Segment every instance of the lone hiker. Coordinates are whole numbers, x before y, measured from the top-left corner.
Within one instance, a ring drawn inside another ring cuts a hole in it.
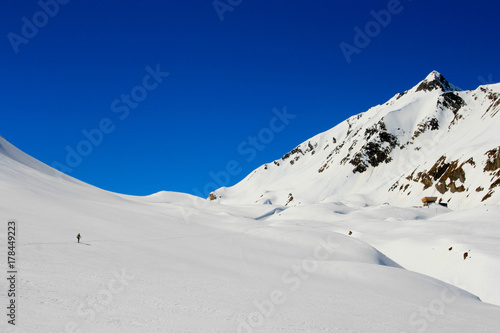
[[[78,243],[80,243],[81,236],[80,233],[77,235]]]

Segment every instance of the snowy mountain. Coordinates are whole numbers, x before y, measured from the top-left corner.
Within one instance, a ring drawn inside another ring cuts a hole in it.
[[[235,186],[216,190],[210,197],[225,203],[252,203],[290,205],[328,201],[359,195],[374,203],[388,202],[399,205],[419,205],[423,196],[438,197],[439,202],[446,203],[455,208],[475,207],[483,205],[500,203],[500,137],[498,130],[500,123],[500,84],[484,85],[473,91],[464,91],[449,83],[439,72],[433,71],[426,78],[411,89],[398,94],[385,103],[350,118],[331,129],[304,142],[278,160],[260,167]]]
[[[409,179],[401,177],[415,168],[400,170],[388,166],[409,151],[432,150],[423,146],[422,137],[437,138],[451,142],[460,138],[441,129],[456,118],[451,128],[471,119],[484,126],[484,133],[490,133],[489,125],[467,108],[449,115],[446,105],[435,113],[439,129],[432,120],[410,144],[405,142],[415,135],[394,129],[412,127],[397,121],[419,124],[428,114],[425,104],[432,105],[431,95],[444,104],[446,92],[458,94],[471,103],[473,94],[484,97],[498,86],[488,86],[468,94],[439,79],[425,80],[420,91],[411,91],[346,122],[300,146],[282,159],[258,170],[243,182],[264,189],[264,180],[275,186],[256,201],[274,200],[273,205],[261,205],[237,191],[242,185],[221,192],[234,192],[234,201],[248,199],[252,204],[221,204],[182,193],[162,192],[143,197],[128,196],[105,191],[63,174],[27,155],[0,137],[0,215],[4,225],[0,229],[1,265],[7,273],[7,254],[15,257],[16,281],[0,279],[0,298],[4,305],[4,314],[0,324],[0,332],[12,333],[79,332],[139,333],[148,332],[318,332],[333,331],[356,332],[497,332],[500,325],[500,292],[498,288],[500,240],[498,221],[500,206],[490,205],[456,212],[441,206],[432,209],[386,204],[378,205],[370,190],[383,190],[392,180],[375,182],[376,177],[384,177],[385,168],[393,173],[386,177],[415,183],[418,171]],[[497,172],[498,164],[493,153],[482,159],[482,152],[493,137],[461,133],[477,147],[468,146],[462,151],[446,151],[447,160],[473,158],[477,168],[466,162],[462,167],[467,177],[454,185],[468,187],[475,181],[470,175],[479,168],[487,169],[483,176]],[[8,221],[16,222],[15,254],[7,252]],[[335,181],[358,186],[345,195],[337,193],[324,184],[324,174],[334,189],[342,188]],[[278,199],[292,187],[295,198],[280,205]],[[492,119],[499,105],[488,108],[485,98],[484,115]],[[15,325],[9,324],[12,312],[6,305],[15,304]],[[388,198],[398,198],[399,187],[386,193]],[[418,162],[420,170],[431,169],[425,161]],[[335,162],[346,153],[351,153],[344,163]],[[386,156],[371,154],[373,145]],[[494,192],[486,202],[493,202],[497,197]],[[366,139],[354,145],[353,137]],[[431,158],[439,159],[437,147]],[[83,236],[80,244],[75,237],[79,233]],[[341,200],[334,200],[334,194],[342,195]]]

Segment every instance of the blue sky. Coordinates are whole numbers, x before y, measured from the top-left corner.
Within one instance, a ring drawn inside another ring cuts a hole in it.
[[[496,1],[469,2],[461,1],[338,1],[316,0],[302,1],[220,0],[164,1],[152,0],[134,1],[24,0],[5,3],[0,14],[2,40],[0,44],[1,74],[0,134],[20,149],[49,165],[56,165],[72,176],[107,190],[136,195],[146,195],[162,190],[185,192],[205,196],[218,185],[233,185],[257,167],[278,158],[305,140],[334,126],[348,117],[366,110],[413,86],[433,70],[438,70],[451,82],[465,89],[473,89],[484,82],[498,82],[500,77],[497,14],[500,6]]]

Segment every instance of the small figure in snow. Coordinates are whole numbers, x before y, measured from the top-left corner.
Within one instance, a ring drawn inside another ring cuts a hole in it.
[[[349,231],[349,235],[352,235],[352,231]]]
[[[465,261],[468,256],[468,252],[464,252],[463,256],[464,258]]]
[[[81,236],[80,233],[77,235],[78,243],[80,243]]]

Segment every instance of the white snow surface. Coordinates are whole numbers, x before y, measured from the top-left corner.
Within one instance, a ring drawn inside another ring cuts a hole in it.
[[[0,281],[0,298],[4,304],[0,332],[365,332],[497,332],[500,324],[500,307],[482,301],[500,304],[498,288],[500,235],[497,222],[500,206],[491,206],[456,212],[443,208],[403,208],[390,205],[371,205],[360,196],[295,207],[268,205],[226,205],[179,193],[162,192],[146,197],[120,195],[102,190],[62,175],[23,153],[0,137],[0,215],[3,221],[0,236],[2,266],[6,272],[7,221],[16,220],[16,263],[18,271],[16,290],[17,317],[15,327],[7,323],[6,311],[8,286],[5,278]],[[462,253],[470,250],[470,258],[463,260]],[[82,243],[77,244],[76,233],[83,235]]]
[[[128,196],[105,191],[64,175],[20,151],[0,136],[0,249],[1,267],[7,272],[7,221],[16,220],[16,263],[18,271],[16,286],[16,326],[7,324],[8,280],[0,279],[0,298],[4,304],[0,332],[124,332],[498,332],[500,325],[500,258],[500,236],[498,195],[478,206],[477,199],[467,206],[465,198],[457,197],[464,206],[454,210],[436,205],[426,208],[416,206],[414,200],[396,200],[397,194],[387,195],[382,183],[371,184],[376,177],[386,177],[377,167],[356,175],[364,181],[357,186],[345,170],[332,166],[326,169],[334,187],[355,186],[351,191],[328,190],[319,179],[307,187],[300,187],[300,178],[309,176],[309,168],[332,137],[345,137],[350,125],[346,122],[314,139],[316,155],[304,154],[290,169],[261,168],[251,175],[238,186],[218,192],[221,198],[211,201],[181,193],[163,192],[144,197]],[[363,130],[379,121],[379,112],[384,114],[386,127],[392,131],[416,124],[428,115],[426,106],[436,104],[426,94],[439,98],[439,91],[411,92],[365,112]],[[447,159],[475,156],[478,169],[485,149],[492,149],[497,138],[486,126],[482,134],[462,133],[472,146],[448,148]],[[421,135],[434,135],[449,143],[461,139],[458,135],[430,131]],[[441,151],[418,163],[420,169],[440,157]],[[297,197],[287,206],[280,197],[289,191]],[[449,92],[482,95],[484,91],[463,92],[450,85]],[[449,122],[450,114],[436,112],[441,121]],[[485,126],[498,120],[480,123],[480,117],[470,114],[470,118]],[[260,195],[254,188],[265,189],[264,181],[273,186]],[[400,140],[411,137],[411,133],[401,132]],[[486,91],[499,90],[499,86],[485,86]],[[439,74],[434,72],[425,80],[432,81]],[[402,175],[394,167],[390,177]],[[75,238],[79,232],[83,237],[80,245]],[[478,177],[474,184],[491,179]],[[408,158],[402,149],[398,158]],[[273,202],[264,206],[264,198]]]

